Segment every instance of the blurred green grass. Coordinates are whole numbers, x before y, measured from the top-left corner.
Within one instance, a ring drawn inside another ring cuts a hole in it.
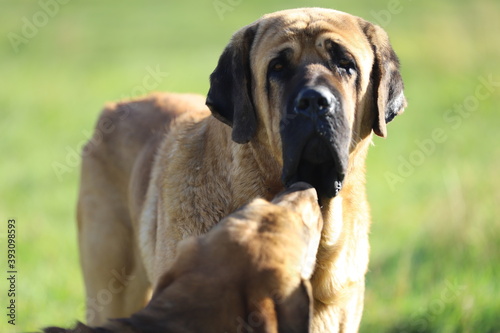
[[[158,68],[168,75],[157,82],[153,90],[207,93],[209,76],[232,32],[266,13],[281,9],[308,6],[336,8],[382,24],[387,31],[401,60],[409,106],[406,112],[389,125],[389,136],[386,140],[376,138],[368,159],[368,188],[373,218],[371,237],[372,248],[362,332],[500,332],[500,176],[499,120],[500,87],[494,87],[488,96],[459,116],[454,110],[474,97],[481,78],[500,81],[498,65],[500,46],[498,42],[500,3],[494,0],[420,1],[401,0],[394,9],[391,1],[242,1],[220,16],[214,6],[215,1],[167,1],[127,2],[71,1],[62,5],[16,53],[8,38],[10,32],[22,36],[24,17],[31,21],[43,9],[40,3],[50,2],[0,0],[3,15],[0,24],[0,116],[0,194],[0,242],[2,257],[5,249],[7,218],[16,218],[18,222],[18,247],[17,326],[11,327],[2,313],[0,332],[34,331],[48,325],[70,325],[77,319],[83,320],[83,290],[78,261],[75,218],[75,204],[78,187],[78,166],[70,158],[86,139],[104,102],[136,96],[149,69]],[[426,152],[420,146],[431,138],[435,129],[441,129],[447,138]],[[5,309],[7,284],[0,273],[0,307]],[[53,167],[54,163],[69,166],[59,177]],[[412,160],[416,163],[401,177],[402,164]],[[445,116],[450,110],[461,124],[449,122]],[[0,258],[0,272],[6,272],[5,259]],[[400,177],[397,182],[390,182],[391,175]]]

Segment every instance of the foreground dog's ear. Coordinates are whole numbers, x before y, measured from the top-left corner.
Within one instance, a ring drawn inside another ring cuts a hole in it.
[[[313,307],[312,288],[310,282],[307,280],[302,280],[300,286],[288,297],[280,301],[276,306],[276,310],[278,321],[278,333],[304,333],[310,331],[311,320],[313,312]]]
[[[232,139],[238,143],[245,143],[249,142],[255,133],[257,125],[251,90],[252,84],[252,76],[250,66],[250,52],[257,28],[257,25],[252,25],[237,32],[233,37],[231,41],[224,51],[220,58],[216,68],[210,77],[210,88],[207,97],[206,103],[212,113],[216,118],[232,127]]]
[[[371,78],[374,86],[374,93],[377,103],[377,116],[374,123],[373,128],[374,133],[382,137],[387,137],[387,132],[386,124],[403,111],[407,104],[403,91],[404,87],[402,78],[400,72],[400,67],[398,58],[391,46],[389,40],[387,33],[380,27],[365,21],[361,21],[361,25],[363,30],[371,44],[375,57]]]
[[[279,333],[306,333],[310,331],[311,320],[313,312],[312,289],[310,282],[302,279],[300,285],[287,298],[281,298],[269,297],[258,300],[248,300],[247,307],[247,319],[242,324],[245,332],[264,333],[278,332]]]

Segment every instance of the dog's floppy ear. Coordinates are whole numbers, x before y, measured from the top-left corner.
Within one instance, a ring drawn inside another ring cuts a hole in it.
[[[303,279],[297,289],[288,297],[281,300],[276,306],[276,310],[278,321],[278,333],[304,333],[310,331],[311,321],[313,310],[313,305],[312,288],[309,281]]]
[[[371,79],[374,87],[374,94],[376,101],[376,110],[377,114],[373,126],[374,133],[382,137],[387,137],[387,132],[386,124],[403,111],[407,104],[403,91],[404,87],[402,78],[400,72],[400,66],[398,58],[391,45],[387,33],[380,27],[366,21],[361,21],[361,26],[371,45],[375,56]]]
[[[220,58],[216,68],[210,77],[210,88],[207,97],[206,103],[214,117],[232,127],[232,140],[238,143],[245,143],[249,142],[255,133],[257,127],[255,110],[252,98],[252,77],[250,65],[250,52],[257,28],[256,23],[240,30],[233,36],[231,41],[224,51]]]
[[[287,297],[283,298],[277,295],[277,297],[266,297],[259,300],[251,299],[247,300],[247,310],[246,319],[242,324],[245,332],[264,333],[306,333],[310,331],[313,308],[312,287],[308,280],[301,279],[300,285]]]

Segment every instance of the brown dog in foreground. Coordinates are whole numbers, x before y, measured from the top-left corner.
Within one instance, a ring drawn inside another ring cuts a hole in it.
[[[126,319],[111,320],[100,328],[90,328],[80,323],[74,330],[47,328],[45,333],[72,332],[84,333],[97,332],[147,333],[182,332],[200,333],[205,332],[308,332],[312,316],[313,298],[309,280],[313,272],[323,224],[316,191],[309,184],[297,183],[270,202],[258,198],[225,218],[207,234],[198,238],[190,237],[180,242],[177,251],[177,255],[172,267],[160,280],[153,298],[146,308]]]
[[[307,8],[269,14],[236,32],[211,76],[206,109],[200,97],[180,95],[155,95],[136,101],[109,106],[102,114],[93,139],[85,148],[78,208],[80,252],[87,295],[87,322],[92,325],[101,325],[108,318],[129,316],[145,305],[149,286],[157,287],[162,274],[173,262],[177,243],[187,237],[206,233],[221,219],[256,197],[271,199],[288,185],[298,181],[310,183],[317,191],[324,221],[316,268],[312,280],[315,306],[313,324],[314,332],[355,332],[358,328],[363,307],[364,281],[369,252],[368,235],[370,219],[365,190],[365,158],[374,133],[386,137],[386,124],[402,111],[406,104],[398,60],[383,29],[355,16],[329,9]]]

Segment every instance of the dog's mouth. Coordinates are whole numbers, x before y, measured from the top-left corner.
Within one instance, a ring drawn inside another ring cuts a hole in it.
[[[321,138],[315,137],[307,142],[297,167],[297,176],[299,181],[304,181],[309,183],[321,193],[329,197],[337,196],[340,190],[341,190],[345,174],[344,168],[337,153],[330,148]]]
[[[318,193],[318,197],[333,197],[339,194],[343,184],[346,170],[346,164],[347,160],[343,158],[329,142],[318,135],[314,135],[305,141],[301,148],[294,149],[295,156],[288,156],[285,163],[283,173],[283,181],[287,187],[298,181],[303,181],[312,185]]]

